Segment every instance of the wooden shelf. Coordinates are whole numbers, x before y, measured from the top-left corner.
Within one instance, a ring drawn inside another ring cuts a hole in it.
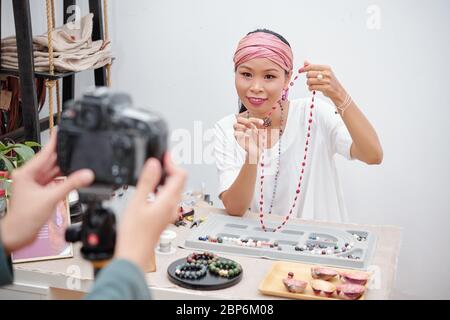
[[[40,143],[40,133],[44,128],[48,128],[48,118],[39,120],[38,105],[35,83],[35,78],[43,78],[53,80],[62,79],[62,104],[64,110],[64,103],[74,98],[75,84],[75,72],[58,73],[53,76],[46,72],[34,72],[34,66],[32,28],[30,8],[30,0],[12,0],[17,44],[18,62],[19,70],[0,68],[0,74],[14,76],[20,78],[20,89],[21,95],[23,127],[0,137],[0,139],[7,137],[14,139],[21,139]],[[93,20],[92,41],[104,39],[103,28],[102,0],[89,0],[89,11],[94,15]],[[106,67],[101,67],[94,71],[96,86],[106,86]],[[63,11],[63,21],[67,21],[71,16],[67,9],[71,6],[76,5],[77,0],[64,0]],[[1,37],[1,27],[2,3],[0,0],[0,39]]]

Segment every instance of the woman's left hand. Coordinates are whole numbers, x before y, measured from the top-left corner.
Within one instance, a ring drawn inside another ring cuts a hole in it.
[[[330,66],[326,65],[311,64],[305,60],[305,64],[300,73],[306,72],[307,81],[308,89],[311,91],[315,90],[323,93],[326,97],[330,98],[333,102],[337,102],[344,101],[346,94],[345,90],[337,79],[332,70]]]

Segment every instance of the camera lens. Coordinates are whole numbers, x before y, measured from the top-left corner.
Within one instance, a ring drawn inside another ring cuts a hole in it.
[[[81,111],[81,125],[86,128],[89,129],[94,129],[98,127],[100,123],[101,118],[100,113],[100,109],[93,106],[88,105],[83,107]]]

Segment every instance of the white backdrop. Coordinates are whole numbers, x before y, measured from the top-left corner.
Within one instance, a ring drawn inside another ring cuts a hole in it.
[[[330,64],[340,80],[377,130],[384,150],[384,161],[379,167],[337,159],[351,222],[401,226],[404,231],[397,278],[397,291],[404,297],[431,298],[450,298],[450,252],[448,248],[450,220],[450,128],[450,102],[448,75],[450,71],[450,2],[446,0],[424,1],[388,0],[323,0],[317,1],[219,0],[134,0],[130,1],[109,1],[110,32],[116,60],[112,70],[113,88],[130,93],[137,105],[159,111],[169,122],[171,129],[186,129],[184,138],[191,136],[194,142],[191,149],[191,164],[183,164],[190,174],[188,189],[198,189],[203,183],[216,205],[220,204],[217,195],[217,178],[215,167],[194,156],[203,147],[194,136],[203,137],[206,143],[211,139],[209,128],[222,117],[237,110],[237,97],[235,92],[232,58],[238,40],[249,31],[263,26],[284,35],[294,50],[296,66],[300,66],[305,58],[314,63]],[[45,32],[45,1],[32,1],[33,33]],[[2,37],[13,34],[11,3],[3,2]],[[91,71],[77,76],[77,95],[93,83]],[[291,98],[309,95],[301,78],[290,94]],[[172,136],[172,145],[176,145],[181,136]],[[81,1],[83,14],[87,12],[86,1]],[[57,2],[59,13],[62,3]],[[56,20],[62,24],[61,16]]]

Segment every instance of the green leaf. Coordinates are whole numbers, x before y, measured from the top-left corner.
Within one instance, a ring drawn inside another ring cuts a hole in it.
[[[6,145],[4,144],[0,141],[0,152],[2,152],[5,148],[6,150]]]
[[[15,168],[12,162],[4,155],[0,153],[0,161],[3,161],[4,164],[9,173],[11,173]]]
[[[23,161],[24,162],[20,161],[21,163],[22,164],[32,159],[35,154],[34,150],[32,148],[25,145],[19,145],[21,146],[17,146],[13,149]]]
[[[32,141],[28,141],[24,142],[25,145],[31,147],[42,147],[42,145],[36,142]]]

